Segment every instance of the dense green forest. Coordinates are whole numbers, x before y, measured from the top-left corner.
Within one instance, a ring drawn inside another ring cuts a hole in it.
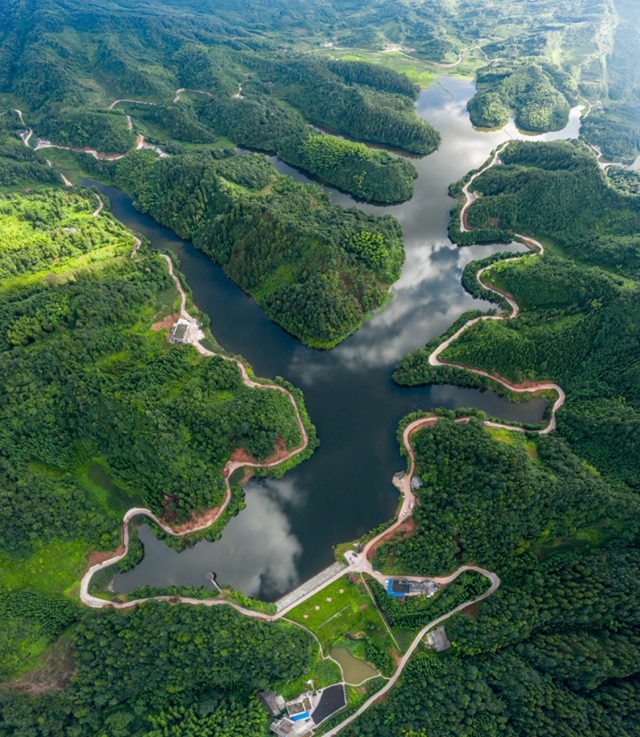
[[[4,512],[0,544],[1,681],[14,681],[17,691],[2,691],[2,733],[25,735],[39,724],[40,734],[108,734],[117,737],[128,724],[140,735],[151,730],[147,694],[135,697],[129,686],[115,694],[121,680],[104,654],[107,621],[122,633],[122,616],[114,612],[102,619],[81,612],[73,598],[61,598],[64,592],[74,594],[90,550],[108,551],[119,547],[122,510],[144,503],[171,523],[187,519],[192,511],[218,506],[225,495],[221,470],[235,448],[243,448],[258,460],[272,455],[279,441],[291,448],[302,442],[293,408],[283,393],[244,387],[237,365],[219,358],[203,358],[192,347],[173,345],[165,339],[180,299],[163,258],[143,250],[132,260],[133,237],[106,212],[95,218],[96,195],[89,190],[44,188],[30,193],[13,192],[0,196],[0,382],[4,398],[0,426],[0,495]],[[237,681],[238,651],[225,676],[211,642],[226,653],[219,629],[234,641],[239,615],[218,611],[168,610],[141,610],[126,639],[139,638],[132,650],[144,660],[144,628],[157,639],[159,620],[182,643],[189,630],[204,658],[214,658],[218,666],[215,677],[203,660],[203,675],[186,690],[183,666],[176,662],[175,677],[157,688],[163,695],[151,711],[156,715],[155,729],[162,729],[165,721],[201,721],[237,735],[238,713],[250,713],[259,735],[265,720],[250,697],[255,688],[299,672],[311,656],[306,636],[279,628],[258,629],[247,644],[246,681]],[[17,692],[64,687],[74,671],[80,678],[64,691],[37,700]],[[88,675],[97,666],[115,674],[111,686],[104,683],[104,674]],[[306,420],[310,439],[309,453],[317,444],[313,427]],[[252,665],[259,660],[266,665],[262,674]],[[114,651],[123,644],[113,633]],[[259,654],[262,646],[270,651],[268,659]],[[141,665],[131,664],[132,679]],[[182,683],[183,698],[173,684]],[[181,644],[183,657],[191,651]]]
[[[277,683],[296,678],[309,668],[315,648],[314,639],[300,628],[285,624],[267,624],[245,617],[228,607],[205,607],[152,602],[124,612],[109,610],[84,612],[71,634],[75,655],[75,671],[67,688],[33,696],[7,691],[0,692],[0,729],[7,735],[99,735],[103,737],[123,737],[127,735],[154,737],[194,734],[214,734],[218,737],[259,737],[263,734],[269,717],[255,699],[254,692]]]
[[[386,203],[398,202],[410,198],[413,192],[413,180],[418,176],[415,166],[405,159],[393,157],[386,152],[371,150],[364,145],[344,140],[335,136],[314,134],[305,126],[301,116],[267,96],[239,98],[209,102],[201,107],[200,117],[217,133],[250,148],[275,153],[284,161],[321,177],[328,182],[365,200]]]
[[[508,122],[510,115],[515,115],[516,126],[527,131],[541,132],[563,128],[568,122],[571,103],[576,103],[576,84],[572,77],[561,69],[547,64],[541,65],[534,62],[513,64],[501,63],[478,70],[477,77],[478,93],[467,103],[472,123],[477,126],[489,128],[500,127]]]
[[[365,145],[351,142],[332,136],[315,135],[305,132],[284,138],[279,143],[277,150],[278,155],[282,160],[318,175],[328,182],[365,200],[383,203],[399,202],[410,198],[413,193],[413,185],[418,173],[414,165],[405,159],[392,157],[388,152],[369,150]]]
[[[0,187],[9,188],[26,184],[60,184],[60,175],[47,165],[45,157],[31,148],[26,146],[15,133],[16,130],[25,130],[14,111],[7,111],[0,115]]]
[[[482,89],[471,108],[475,120],[501,121],[507,108],[518,114],[522,126],[535,130],[559,125],[577,92],[592,102],[601,100],[605,109],[584,127],[583,136],[612,156],[628,158],[635,155],[638,129],[637,14],[633,0],[614,0],[606,3],[572,0],[560,6],[550,0],[520,3],[486,0],[467,6],[402,0],[389,8],[380,0],[343,7],[324,1],[279,0],[272,8],[249,0],[237,3],[187,2],[178,6],[157,0],[141,9],[137,1],[129,6],[95,3],[9,0],[0,11],[0,92],[20,98],[22,107],[43,115],[67,107],[106,105],[119,96],[168,103],[178,87],[205,89],[220,99],[228,99],[249,72],[257,72],[255,58],[276,68],[295,83],[273,88],[318,123],[367,140],[376,140],[422,153],[437,146],[437,135],[412,115],[406,117],[397,99],[413,95],[409,81],[399,81],[391,70],[387,79],[371,65],[341,59],[350,50],[383,49],[387,43],[406,47],[417,61],[451,63],[461,58],[460,72],[471,74],[481,68]],[[309,56],[328,36],[338,38],[340,48]],[[376,58],[381,64],[398,64],[397,56],[379,54]],[[532,96],[530,113],[519,99],[525,88]],[[305,79],[314,83],[305,89]]]
[[[417,118],[412,102],[419,91],[406,77],[376,66],[353,62],[351,64],[334,66],[328,62],[298,60],[294,62],[271,61],[267,58],[249,56],[246,63],[252,63],[263,81],[272,86],[272,95],[282,98],[299,110],[311,122],[363,141],[385,144],[418,154],[429,154],[440,144],[440,135],[431,125]],[[346,80],[358,80],[361,84],[346,84]],[[370,67],[359,74],[355,71],[359,67]]]
[[[133,196],[137,208],[170,228],[215,260],[242,289],[253,295],[271,319],[312,347],[331,348],[359,327],[367,313],[384,303],[390,285],[397,280],[404,257],[401,228],[394,217],[367,215],[357,209],[331,205],[328,197],[316,185],[301,185],[277,173],[262,155],[238,156],[229,151],[210,155],[184,155],[158,161],[152,154],[131,153],[117,163],[96,162],[95,166]]]
[[[568,399],[558,416],[558,429],[576,451],[616,486],[638,490],[640,481],[637,459],[640,452],[640,397],[636,389],[640,360],[638,293],[640,277],[640,244],[636,235],[640,227],[640,199],[632,185],[613,184],[618,180],[635,182],[635,175],[614,173],[608,178],[598,167],[594,156],[581,143],[560,141],[551,143],[512,143],[502,155],[504,166],[494,167],[477,179],[477,189],[485,194],[469,209],[468,223],[479,229],[469,234],[473,239],[485,223],[499,221],[502,228],[553,240],[544,256],[509,263],[499,262],[485,277],[504,291],[513,294],[522,312],[516,321],[482,321],[471,327],[442,354],[442,358],[496,373],[516,383],[528,380],[553,380],[565,390]],[[400,362],[393,377],[402,384],[456,381],[468,382],[464,372],[454,369],[434,369],[428,365],[428,350],[420,349]],[[468,267],[472,275],[478,267],[477,263]]]
[[[216,139],[215,133],[200,122],[191,107],[191,106],[178,103],[152,105],[126,104],[125,109],[133,114],[137,120],[141,120],[158,130],[162,134],[175,141],[197,144],[213,143]]]
[[[194,349],[167,346],[164,331],[148,330],[155,317],[173,306],[176,296],[163,259],[149,256],[142,265],[117,256],[130,249],[130,236],[108,216],[92,219],[90,210],[96,197],[53,192],[23,196],[7,196],[0,206],[6,234],[12,232],[14,246],[3,259],[6,286],[2,295],[2,384],[8,397],[3,408],[2,452],[12,466],[35,459],[49,467],[71,472],[93,456],[105,458],[116,478],[127,487],[141,490],[145,503],[160,513],[169,496],[181,511],[217,506],[224,493],[221,470],[234,447],[243,446],[258,459],[271,455],[280,436],[290,448],[301,442],[291,405],[282,393],[245,389],[236,365],[218,358],[202,360]],[[40,272],[39,281],[28,276]],[[53,266],[55,276],[46,276]]]
[[[629,161],[640,152],[637,0],[479,0],[473,4],[371,0],[342,4],[326,0],[193,0],[114,3],[109,0],[8,0],[0,5],[0,328],[0,495],[5,513],[0,538],[0,681],[0,735],[10,737],[157,737],[202,734],[230,737],[265,735],[269,720],[254,696],[258,689],[305,682],[313,665],[316,641],[300,628],[248,619],[227,608],[150,603],[129,611],[83,611],[77,604],[77,584],[90,552],[116,549],[122,509],[143,503],[172,522],[221,502],[221,469],[235,447],[265,459],[281,438],[289,448],[301,441],[290,405],[281,394],[244,388],[235,365],[166,342],[166,329],[179,297],[160,257],[143,250],[131,260],[132,236],[107,213],[92,218],[98,200],[89,190],[49,188],[61,182],[54,155],[32,149],[38,136],[60,145],[118,154],[131,150],[139,134],[172,155],[169,160],[133,151],[117,164],[77,155],[79,167],[130,192],[138,209],[190,239],[288,331],[314,347],[331,348],[360,326],[367,313],[383,304],[405,258],[398,221],[333,206],[317,187],[299,185],[277,174],[262,155],[237,156],[234,145],[270,152],[364,200],[386,203],[410,198],[416,171],[409,161],[333,136],[315,136],[308,122],[354,139],[425,155],[439,147],[440,134],[415,113],[414,61],[436,73],[435,61],[479,82],[468,110],[476,126],[502,126],[512,114],[521,128],[537,132],[563,127],[572,104],[602,101],[583,121],[581,136],[610,159]],[[486,278],[515,297],[522,311],[517,321],[482,321],[443,355],[520,381],[549,379],[562,385],[568,396],[551,437],[486,429],[476,411],[468,424],[455,424],[451,414],[413,437],[421,486],[414,534],[379,547],[375,566],[404,573],[448,573],[463,563],[486,565],[503,579],[497,593],[446,623],[453,650],[438,656],[421,645],[396,687],[344,733],[396,737],[503,735],[635,737],[640,733],[638,595],[639,379],[640,177],[624,169],[602,172],[585,146],[564,143],[511,145],[498,165],[476,181],[481,197],[469,211],[470,234],[450,233],[460,244],[510,238],[513,230],[545,239],[546,255],[506,264],[501,256],[467,265],[462,282],[476,296],[485,297],[474,278],[480,265],[495,264]],[[387,674],[394,665],[375,617],[384,616],[392,639],[486,590],[487,579],[469,572],[430,600],[397,602],[371,583],[379,610],[362,617],[363,655]],[[485,388],[492,382],[457,369],[427,365],[437,339],[400,362],[394,377],[401,384],[454,383]],[[31,148],[16,133],[32,127]]]
[[[423,483],[414,517],[419,530],[407,539],[379,546],[375,565],[384,571],[388,560],[405,572],[415,575],[444,575],[467,561],[489,567],[501,576],[518,565],[522,556],[548,541],[560,539],[587,545],[590,539],[616,538],[628,543],[637,537],[640,524],[638,503],[625,493],[612,490],[594,471],[587,468],[562,439],[555,434],[528,441],[522,433],[498,441],[475,419],[461,426],[446,418],[414,434],[412,442],[416,455],[416,471]]]
[[[76,112],[53,115],[49,114],[39,119],[37,123],[37,135],[41,138],[50,140],[53,144],[82,148],[91,147],[100,152],[108,154],[124,153],[135,145],[135,136],[132,131],[128,130],[126,118],[122,113],[100,113],[81,110]]]
[[[501,588],[485,601],[454,616],[445,626],[454,648],[440,656],[423,649],[411,662],[387,702],[376,704],[344,733],[355,736],[427,735],[430,730],[439,735],[505,734],[514,735],[637,735],[637,674],[640,670],[640,620],[638,616],[638,499],[616,490],[582,462],[559,436],[532,436],[485,429],[475,417],[467,424],[454,423],[451,413],[412,436],[417,471],[423,482],[414,518],[419,526],[410,537],[387,543],[379,549],[375,564],[418,574],[450,571],[466,561],[489,566],[502,578]],[[381,594],[380,601],[392,618],[421,615]]]

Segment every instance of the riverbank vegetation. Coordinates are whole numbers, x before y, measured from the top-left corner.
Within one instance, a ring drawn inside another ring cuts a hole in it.
[[[417,118],[413,103],[420,90],[406,77],[388,69],[360,62],[327,62],[320,60],[273,61],[265,57],[256,56],[247,58],[259,75],[259,80],[266,84],[264,92],[277,99],[281,99],[298,109],[306,120],[363,141],[384,144],[422,155],[430,153],[440,144],[440,135],[431,125]]]
[[[581,144],[561,141],[550,143],[513,143],[501,154],[505,165],[492,168],[476,180],[473,187],[484,194],[469,208],[468,223],[476,229],[467,234],[473,241],[486,224],[500,223],[506,240],[511,230],[553,240],[544,257],[526,258],[510,263],[499,261],[482,279],[514,297],[522,312],[516,320],[482,321],[468,329],[441,356],[441,360],[470,365],[503,377],[513,383],[550,380],[559,384],[567,394],[566,404],[558,414],[558,430],[583,457],[617,487],[636,490],[640,487],[637,464],[639,399],[634,378],[640,359],[637,300],[640,278],[640,253],[636,234],[640,226],[640,198],[637,193],[635,173],[612,171],[609,178],[599,169],[593,155]],[[394,378],[400,384],[452,382],[475,386],[488,386],[484,377],[475,377],[457,368],[428,366],[428,355],[439,342],[434,340],[427,348],[414,351],[398,365]],[[468,265],[463,283],[473,285],[472,294],[479,290],[474,276],[482,262]]]
[[[636,675],[640,667],[638,636],[640,621],[637,613],[638,513],[636,498],[614,489],[570,451],[561,437],[489,432],[476,418],[463,425],[445,418],[412,434],[417,470],[423,485],[418,491],[419,503],[413,515],[419,527],[410,537],[392,540],[379,548],[375,565],[391,560],[413,574],[447,572],[467,561],[490,566],[502,578],[501,586],[491,597],[458,613],[444,625],[453,648],[439,655],[421,648],[386,701],[374,705],[344,733],[353,737],[419,733],[427,724],[441,735],[481,732],[552,735],[560,731],[569,735],[635,734],[635,711],[625,706],[636,699]],[[380,601],[393,619],[417,616],[416,626],[430,620],[428,613],[391,600],[380,591]]]
[[[116,163],[86,161],[85,166],[94,166],[101,176],[107,176],[133,196],[136,207],[185,238],[219,264],[242,289],[254,296],[270,318],[312,347],[331,348],[360,327],[367,313],[383,304],[391,284],[398,279],[404,256],[401,228],[394,217],[367,215],[357,209],[331,205],[329,198],[315,185],[301,185],[277,173],[262,155],[238,156],[229,151],[205,156],[187,155],[158,160],[152,154],[132,153]]]
[[[287,137],[279,142],[277,150],[278,156],[284,161],[318,175],[331,184],[364,200],[382,203],[391,203],[404,201],[412,196],[414,180],[419,176],[416,167],[405,159],[392,157],[388,152],[371,150],[362,144],[354,143],[333,136],[315,135],[306,132]]]
[[[533,61],[524,61],[516,64],[503,62],[485,67],[477,71],[477,83],[478,91],[467,105],[473,125],[485,128],[503,127],[513,114],[517,126],[525,131],[540,132],[561,129],[568,123],[571,104],[577,103],[577,87],[573,78],[559,67]]]
[[[284,393],[244,387],[237,365],[218,357],[202,358],[192,347],[169,344],[166,333],[174,320],[179,296],[162,257],[142,250],[132,260],[133,236],[105,211],[94,217],[98,199],[90,190],[46,189],[28,193],[16,192],[0,196],[0,384],[5,398],[0,417],[0,495],[4,512],[0,543],[0,614],[3,624],[0,678],[23,684],[15,688],[43,690],[67,684],[74,665],[68,648],[80,648],[68,628],[82,616],[72,599],[60,598],[64,592],[74,595],[91,550],[115,550],[120,543],[120,526],[123,510],[142,503],[173,525],[191,518],[191,513],[221,505],[225,492],[221,469],[237,447],[257,459],[265,459],[282,447],[292,448],[302,443],[293,407]],[[311,452],[317,444],[313,427],[307,423]],[[62,635],[64,642],[59,659],[52,643]],[[61,660],[63,673],[46,659]],[[304,412],[302,395],[295,395]],[[39,688],[38,678],[50,684]]]

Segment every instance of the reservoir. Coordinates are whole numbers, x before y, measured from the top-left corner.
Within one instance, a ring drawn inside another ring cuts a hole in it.
[[[397,423],[406,414],[419,409],[475,407],[501,419],[535,423],[541,420],[546,404],[541,398],[522,404],[510,403],[495,393],[445,386],[400,388],[390,380],[395,365],[406,353],[445,331],[466,309],[487,309],[489,303],[471,298],[460,285],[465,264],[500,250],[523,251],[523,246],[492,245],[457,248],[447,237],[448,214],[455,203],[447,194],[449,184],[484,162],[495,147],[510,137],[523,137],[512,124],[499,131],[477,131],[471,126],[465,104],[476,91],[471,81],[444,77],[422,93],[416,103],[418,115],[433,124],[443,135],[439,151],[414,161],[419,171],[412,200],[386,208],[354,201],[349,195],[324,187],[335,203],[397,217],[405,232],[406,260],[391,303],[331,352],[307,348],[268,319],[254,301],[234,285],[219,268],[189,244],[134,209],[130,199],[115,187],[98,186],[110,198],[113,214],[126,225],[147,237],[154,248],[174,250],[193,293],[195,304],[211,317],[211,332],[224,348],[249,360],[257,377],[283,377],[304,391],[306,405],[322,444],[313,456],[278,480],[252,480],[245,486],[246,508],[226,526],[218,542],[202,542],[178,555],[142,528],[140,536],[145,546],[145,558],[134,570],[116,576],[113,590],[127,593],[142,585],[206,585],[205,573],[215,571],[219,584],[229,584],[244,594],[271,602],[334,562],[333,545],[354,539],[390,519],[395,514],[399,494],[390,482],[394,473],[407,467],[396,442]],[[578,137],[579,109],[574,109],[567,129],[537,137],[544,139]],[[273,157],[274,167],[300,181],[311,180]]]

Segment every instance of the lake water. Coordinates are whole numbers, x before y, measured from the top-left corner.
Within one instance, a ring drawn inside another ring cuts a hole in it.
[[[334,202],[372,212],[393,214],[404,227],[406,260],[392,303],[336,348],[326,353],[307,348],[265,317],[263,311],[200,252],[168,230],[135,211],[129,198],[116,188],[99,186],[111,200],[113,215],[148,238],[156,249],[172,249],[178,256],[198,307],[210,315],[212,332],[221,346],[250,360],[257,377],[282,376],[304,391],[306,404],[322,444],[313,456],[279,480],[252,480],[245,486],[246,508],[229,523],[216,543],[202,542],[178,555],[141,528],[141,538],[145,545],[145,559],[132,571],[115,576],[114,590],[127,593],[141,585],[205,585],[205,573],[215,571],[218,581],[256,598],[274,600],[333,562],[332,546],[356,538],[394,516],[399,495],[391,483],[392,474],[405,468],[395,437],[398,420],[416,409],[476,407],[495,417],[531,423],[540,422],[546,404],[541,398],[525,404],[513,404],[493,393],[446,386],[399,388],[390,380],[395,364],[408,352],[445,331],[463,311],[489,305],[469,296],[460,285],[462,270],[468,262],[507,248],[499,245],[456,248],[447,237],[448,214],[455,203],[447,194],[448,185],[485,161],[492,149],[510,137],[525,138],[511,124],[501,131],[483,132],[472,129],[465,104],[475,91],[472,82],[443,77],[420,95],[416,103],[418,115],[432,123],[442,133],[442,146],[430,156],[414,160],[419,172],[413,198],[404,204],[382,207],[354,202],[350,196],[325,187]],[[579,110],[574,109],[567,129],[537,137],[545,140],[578,136]],[[304,175],[274,158],[275,167],[301,181],[310,181]],[[525,250],[515,245],[507,250]]]

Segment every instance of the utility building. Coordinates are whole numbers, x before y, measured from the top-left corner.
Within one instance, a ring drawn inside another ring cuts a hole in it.
[[[171,330],[170,339],[171,342],[177,344],[185,344],[189,342],[189,338],[191,325],[187,320],[180,318],[173,326]]]
[[[428,598],[434,595],[438,589],[438,584],[432,581],[416,581],[405,579],[387,579],[387,593],[391,596],[398,598],[406,596],[413,596],[422,595]]]
[[[446,633],[444,625],[437,628],[427,633],[427,640],[432,649],[437,652],[441,652],[451,648],[451,644]]]

